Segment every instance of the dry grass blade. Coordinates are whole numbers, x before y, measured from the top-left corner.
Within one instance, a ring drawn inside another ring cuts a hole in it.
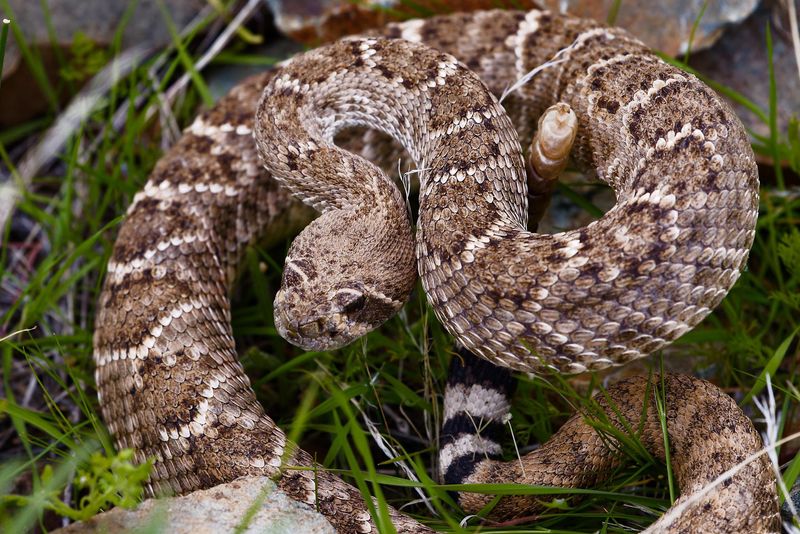
[[[65,111],[60,115],[53,126],[46,132],[41,140],[24,155],[21,162],[12,173],[18,179],[5,181],[0,190],[0,228],[4,227],[19,199],[31,183],[35,175],[58,154],[68,139],[73,136],[107,92],[140,63],[146,52],[145,47],[134,47],[115,57],[113,61],[94,76],[87,86],[77,94]]]
[[[208,50],[194,62],[194,69],[199,72],[217,55],[221,52],[237,31],[254,13],[261,4],[261,0],[248,0],[248,2],[237,14],[215,40]],[[191,73],[186,72],[167,92],[166,97],[168,102],[173,102],[176,96],[185,89],[191,79]]]
[[[797,7],[794,0],[786,0],[790,25],[790,27],[796,66],[799,79],[800,77],[800,31],[798,28],[798,20]]]

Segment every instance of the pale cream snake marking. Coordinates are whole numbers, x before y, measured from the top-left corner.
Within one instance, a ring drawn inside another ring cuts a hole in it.
[[[186,492],[250,474],[277,476],[282,466],[313,466],[310,456],[291,445],[258,403],[235,353],[227,292],[244,249],[256,239],[283,235],[306,220],[307,214],[276,181],[324,213],[292,243],[275,307],[278,329],[294,342],[308,347],[339,346],[377,326],[401,306],[413,285],[415,267],[438,318],[463,346],[486,359],[517,370],[578,372],[627,362],[661,348],[693,327],[719,303],[739,276],[753,239],[758,205],[758,179],[752,152],[741,124],[721,99],[694,77],[664,63],[622,30],[604,28],[593,22],[545,12],[495,11],[453,15],[389,25],[378,35],[347,40],[298,56],[275,70],[243,82],[211,110],[201,115],[157,165],[144,189],[137,194],[119,234],[100,300],[94,344],[102,414],[119,447],[134,447],[137,459],[156,458],[148,490]],[[576,486],[592,484],[618,460],[580,416],[522,462],[499,462],[495,443],[456,423],[476,410],[491,423],[506,411],[501,390],[494,405],[480,400],[493,386],[465,350],[462,379],[449,384],[442,459],[444,479]],[[618,204],[603,217],[585,228],[548,236],[527,231],[526,175],[517,135],[526,147],[541,111],[557,102],[568,103],[579,119],[574,158],[615,189]],[[671,452],[684,498],[760,447],[760,437],[733,401],[708,383],[686,377],[665,377]],[[763,456],[678,516],[652,528],[669,531],[770,532],[779,528],[775,480]],[[401,142],[422,170],[417,237],[412,236],[401,194],[381,170],[331,143],[340,127],[359,124],[382,130]],[[357,490],[323,470],[285,470],[278,484],[293,497],[317,507],[343,532],[377,531]],[[623,382],[608,393],[622,415],[636,428],[647,388],[645,379]],[[484,85],[495,95],[566,46],[567,61],[546,69],[504,101],[518,131]],[[663,456],[663,441],[652,404],[642,423],[642,442]],[[493,512],[500,518],[528,514],[535,504],[529,497],[507,497]],[[418,522],[392,510],[393,524],[402,532],[427,532]],[[464,493],[458,500],[467,513],[488,503],[488,496]],[[253,139],[254,129],[265,164],[274,177],[262,170]],[[266,91],[254,122],[259,94]]]

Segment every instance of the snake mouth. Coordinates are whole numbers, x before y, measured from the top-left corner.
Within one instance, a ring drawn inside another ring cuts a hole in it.
[[[354,328],[352,332],[344,333],[345,317],[339,313],[335,313],[324,315],[318,315],[300,322],[293,319],[287,312],[284,306],[275,306],[275,326],[281,336],[292,344],[305,350],[316,351],[322,351],[335,350],[347,345],[362,334],[362,329]]]

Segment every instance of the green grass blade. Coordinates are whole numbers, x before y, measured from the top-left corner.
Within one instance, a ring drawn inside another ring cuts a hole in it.
[[[9,20],[11,20],[10,27],[21,55],[45,97],[52,111],[55,112],[59,110],[59,103],[57,95],[48,78],[41,58],[37,57],[34,52],[28,44],[19,26],[15,21],[14,13],[8,1],[9,0],[0,0],[0,4],[8,15]],[[7,26],[4,22],[3,27]]]
[[[656,404],[657,411],[662,434],[665,453],[665,462],[667,470],[667,474],[670,502],[672,505],[676,499],[675,485],[672,467],[666,411],[667,411],[667,402],[663,364],[663,357],[659,359],[660,371],[660,382],[656,389],[654,397]]]
[[[2,19],[0,29],[0,84],[2,81],[2,73],[4,64],[5,52],[7,44],[9,26],[11,22],[9,19]]]
[[[58,442],[62,442],[71,449],[76,448],[76,443],[64,434],[58,427],[47,420],[47,419],[37,412],[20,406],[14,402],[8,399],[0,399],[0,414],[4,413],[16,419],[32,426],[44,432]]]
[[[614,0],[612,5],[610,6],[609,11],[606,18],[606,23],[610,26],[615,25],[619,12],[623,0]]]
[[[686,51],[683,58],[683,62],[688,64],[690,58],[691,50],[694,40],[696,32],[703,17],[705,13],[708,4],[708,0],[704,0],[699,13],[695,19],[693,23],[691,28]]]
[[[791,344],[795,337],[800,331],[800,327],[797,327],[778,347],[774,352],[773,355],[755,381],[752,387],[740,404],[745,405],[749,402],[762,391],[766,384],[766,375],[774,376],[777,370],[784,359]]]
[[[785,189],[781,158],[780,156],[779,137],[777,126],[777,114],[778,110],[777,99],[777,86],[775,77],[774,64],[773,46],[770,22],[766,22],[766,37],[767,57],[769,77],[769,115],[770,145],[773,161],[773,165],[777,187],[781,190]]]
[[[603,210],[596,206],[582,195],[576,191],[568,184],[559,181],[557,184],[558,191],[585,211],[592,216],[596,218],[602,217],[604,214]]]
[[[158,0],[157,4],[162,14],[163,19],[168,29],[181,63],[188,73],[205,106],[209,108],[213,106],[214,100],[208,87],[201,75],[195,67],[194,61],[190,56],[166,7],[163,0]]]

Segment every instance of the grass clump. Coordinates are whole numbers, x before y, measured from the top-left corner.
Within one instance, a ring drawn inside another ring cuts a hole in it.
[[[226,27],[227,13],[214,8],[185,32],[171,26],[172,46],[136,65],[96,94],[95,104],[61,137],[65,142],[40,162],[33,178],[18,172],[24,149],[59,120],[61,87],[52,87],[43,73],[42,59],[25,43],[20,47],[44,94],[54,96],[49,114],[0,134],[0,159],[21,192],[15,217],[3,226],[0,259],[0,531],[50,530],[68,520],[84,519],[111,506],[130,506],[138,501],[149,466],[133,467],[129,451],[116,452],[101,420],[95,389],[91,351],[94,307],[121,215],[180,126],[188,125],[200,106],[210,106],[210,92],[197,58],[214,61],[204,33]],[[233,324],[242,361],[267,412],[301,445],[368,495],[376,496],[372,514],[389,531],[386,507],[417,501],[409,510],[434,528],[450,532],[619,532],[649,524],[675,499],[671,473],[640,447],[634,429],[622,434],[598,416],[596,425],[619,440],[624,453],[635,460],[594,490],[561,490],[505,484],[456,487],[439,486],[433,473],[447,366],[452,352],[451,339],[436,322],[419,288],[401,314],[361,341],[337,352],[305,353],[284,343],[272,325],[271,298],[278,286],[286,242],[273,249],[252,248],[245,259],[239,291],[234,297]],[[762,181],[760,217],[747,271],[719,309],[670,349],[669,359],[688,358],[692,367],[738,397],[746,410],[762,392],[769,374],[777,396],[779,438],[795,431],[798,419],[797,335],[800,324],[800,233],[797,228],[800,199],[796,188],[800,164],[798,121],[792,121],[787,132],[777,131],[775,97],[766,111],[727,89],[716,88],[756,111],[771,128],[769,138],[754,138],[757,154],[786,163],[786,168],[762,166],[775,176]],[[505,451],[510,459],[531,449],[525,444],[545,442],[575,409],[598,413],[590,395],[601,388],[603,376],[590,374],[583,382],[519,375]],[[458,489],[501,494],[541,494],[545,509],[525,524],[482,525],[477,517],[465,521],[448,491]],[[102,72],[102,61],[122,54],[119,39],[103,54],[79,38],[77,59],[61,58],[63,72],[84,75]],[[264,64],[236,39],[218,57],[221,64]],[[780,461],[789,463],[783,478],[790,488],[800,471],[795,444],[780,448]],[[2,25],[0,59],[9,25]],[[597,209],[589,203],[582,207],[595,216]],[[12,23],[11,30],[19,41],[21,34]],[[72,97],[83,91],[75,84]]]

